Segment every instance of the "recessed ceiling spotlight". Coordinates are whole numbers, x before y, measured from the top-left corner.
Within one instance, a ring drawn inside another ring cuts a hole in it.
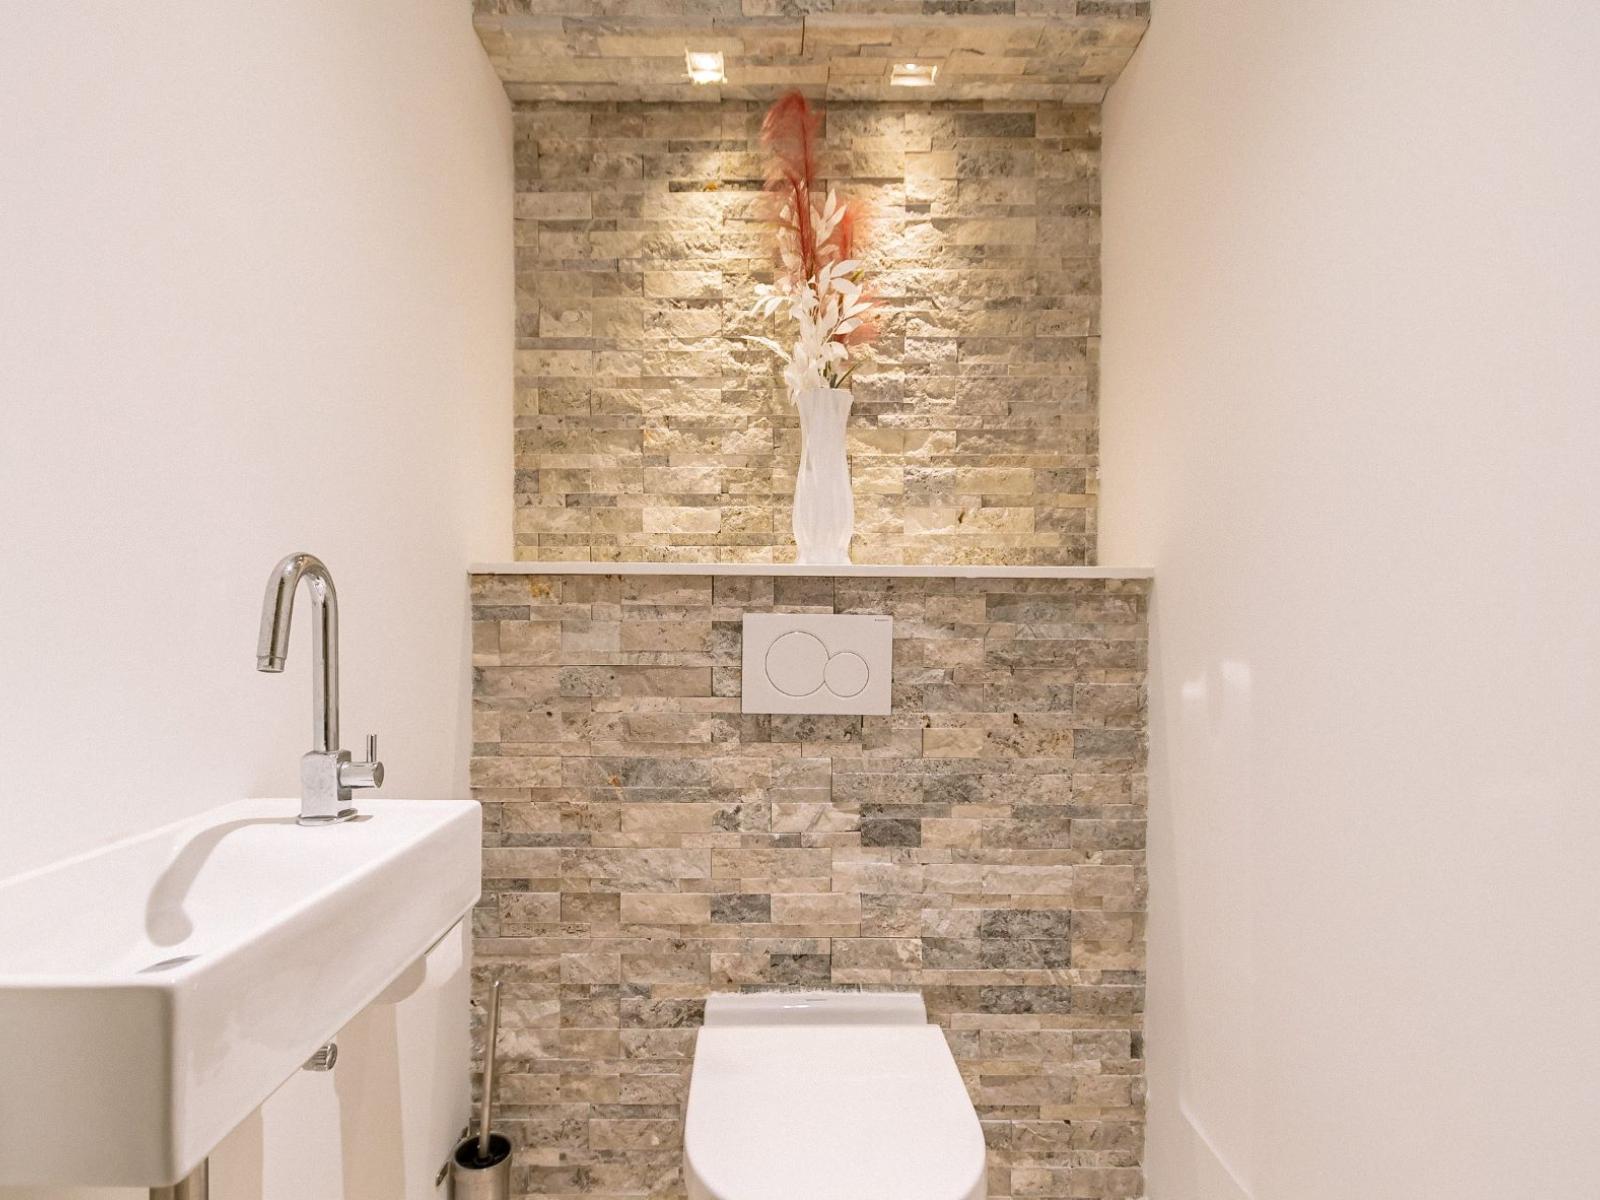
[[[708,51],[698,52],[686,50],[686,63],[688,76],[696,84],[717,84],[726,82],[724,56],[721,51]]]
[[[929,87],[934,85],[938,68],[937,64],[897,63],[892,66],[890,82],[892,86],[909,87]]]

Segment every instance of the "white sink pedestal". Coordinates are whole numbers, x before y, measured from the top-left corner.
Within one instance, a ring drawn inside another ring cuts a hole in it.
[[[474,802],[364,799],[355,822],[308,828],[295,824],[299,800],[259,800],[231,804],[0,884],[0,1097],[0,1186],[91,1186],[154,1188],[156,1196],[193,1200],[205,1194],[187,1182],[217,1145],[305,1063],[306,1059],[415,963],[470,910],[479,892],[480,810]],[[58,1152],[65,1132],[71,1152]]]

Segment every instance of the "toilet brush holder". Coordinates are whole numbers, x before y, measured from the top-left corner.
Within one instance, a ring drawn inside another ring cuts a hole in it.
[[[478,1152],[478,1140],[476,1136],[465,1138],[457,1147],[452,1160],[453,1200],[509,1200],[511,1176],[511,1145],[507,1138],[498,1134],[491,1134],[488,1157],[480,1159]]]
[[[457,1146],[452,1157],[453,1200],[509,1200],[512,1147],[508,1137],[491,1132],[492,1117],[500,985],[498,980],[491,984],[483,1060],[484,1066],[477,1132],[464,1138]]]

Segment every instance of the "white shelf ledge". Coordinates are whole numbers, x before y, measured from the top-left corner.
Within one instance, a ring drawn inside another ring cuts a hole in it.
[[[777,563],[566,562],[557,561],[472,563],[469,568],[471,574],[717,576],[835,577],[1021,579],[1153,579],[1154,571],[1149,567],[933,565],[905,564],[852,564],[823,566]]]

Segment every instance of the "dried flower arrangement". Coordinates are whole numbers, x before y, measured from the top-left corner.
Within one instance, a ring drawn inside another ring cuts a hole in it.
[[[864,292],[857,243],[861,225],[859,205],[840,200],[831,188],[820,201],[817,196],[817,135],[821,120],[799,91],[787,93],[773,104],[762,123],[761,142],[771,157],[767,180],[768,194],[773,205],[780,269],[776,283],[759,285],[754,312],[768,319],[783,312],[798,325],[793,346],[786,348],[770,338],[751,337],[785,361],[783,375],[792,397],[814,388],[843,387],[858,364],[850,361],[851,349],[876,337],[878,327],[869,319],[874,303]]]

